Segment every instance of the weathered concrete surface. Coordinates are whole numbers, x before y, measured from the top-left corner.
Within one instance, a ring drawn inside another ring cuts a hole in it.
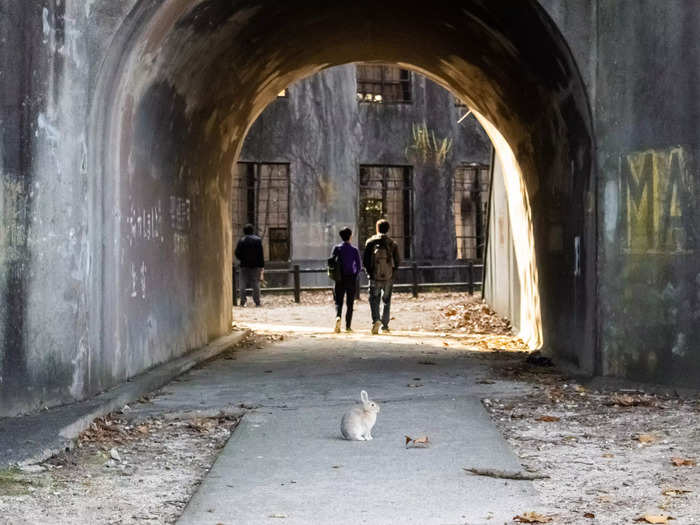
[[[697,252],[700,228],[700,177],[698,169],[700,134],[697,124],[700,113],[699,98],[700,44],[695,36],[700,25],[700,14],[695,3],[679,1],[663,3],[643,1],[639,2],[601,2],[598,7],[598,82],[595,113],[598,142],[600,230],[600,369],[604,374],[623,375],[639,379],[697,385],[700,378],[700,260]]]
[[[488,361],[479,360],[452,340],[450,349],[444,347],[440,338],[402,335],[400,330],[389,336],[371,337],[367,328],[352,335],[335,335],[324,327],[264,348],[243,348],[223,359],[195,369],[167,386],[149,404],[136,406],[131,414],[135,419],[153,413],[230,410],[240,406],[251,408],[181,519],[181,523],[256,523],[269,520],[272,514],[285,514],[292,523],[405,523],[504,523],[520,512],[538,508],[535,492],[528,482],[497,480],[465,474],[463,466],[520,470],[519,463],[491,423],[479,401],[481,397],[499,398],[512,388],[508,383],[478,384],[478,380],[488,374]],[[382,405],[371,442],[350,442],[339,439],[339,420],[344,411],[355,404],[363,387]],[[404,435],[429,435],[433,446],[424,450],[404,448]],[[409,384],[425,385],[413,389]]]
[[[201,349],[171,361],[133,378],[129,381],[89,400],[43,411],[37,414],[22,417],[0,418],[0,470],[15,465],[24,465],[38,463],[72,446],[79,434],[88,427],[92,421],[137,400],[143,395],[158,389],[195,366],[214,357],[238,343],[247,335],[247,329],[221,338]]]
[[[228,201],[231,169],[248,128],[286,85],[333,65],[372,60],[404,64],[447,86],[492,122],[509,142],[522,168],[533,219],[545,342],[555,354],[576,362],[584,370],[672,381],[680,378],[697,382],[698,347],[697,170],[697,64],[700,54],[694,35],[698,16],[694,1],[594,2],[590,8],[564,1],[523,2],[439,1],[430,4],[362,1],[350,3],[199,0],[127,1],[97,0],[11,0],[0,4],[1,117],[0,180],[2,219],[0,242],[0,415],[88,397],[158,363],[166,361],[227,332],[231,322],[231,233]],[[582,240],[579,254],[574,249],[576,236]]]
[[[338,437],[338,419],[345,406],[307,406],[282,409],[260,409],[245,417],[179,520],[178,524],[243,523],[266,523],[276,515],[293,524],[324,523],[354,524],[361,523],[418,523],[423,524],[508,522],[516,515],[537,505],[536,493],[529,482],[512,482],[470,475],[463,470],[465,466],[517,471],[522,468],[491,422],[478,400],[461,398],[384,402],[372,442],[349,442]],[[430,434],[433,445],[425,450],[407,449],[402,445],[407,427]]]

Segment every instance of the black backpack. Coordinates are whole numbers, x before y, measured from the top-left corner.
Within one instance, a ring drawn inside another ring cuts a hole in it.
[[[331,257],[327,259],[327,274],[333,281],[338,282],[342,280],[342,262],[338,253]]]

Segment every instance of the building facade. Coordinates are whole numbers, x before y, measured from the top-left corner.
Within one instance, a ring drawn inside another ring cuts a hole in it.
[[[485,236],[484,220],[487,203],[491,143],[469,109],[445,89],[419,74],[396,66],[351,64],[328,69],[289,86],[259,117],[249,131],[232,178],[232,213],[234,241],[240,236],[244,223],[254,223],[264,242],[266,260],[274,266],[286,266],[291,262],[317,267],[325,261],[333,245],[339,242],[338,230],[349,225],[355,233],[353,241],[362,247],[379,218],[387,218],[391,225],[390,235],[398,242],[403,259],[426,264],[482,259]],[[324,275],[305,274],[305,280],[328,283]],[[432,275],[438,280],[446,276]]]

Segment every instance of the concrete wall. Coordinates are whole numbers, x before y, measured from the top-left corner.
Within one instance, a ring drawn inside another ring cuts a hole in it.
[[[698,255],[700,176],[698,172],[700,99],[700,44],[697,39],[700,16],[696,2],[675,0],[667,2],[645,0],[636,2],[598,2],[597,21],[598,79],[595,111],[598,146],[599,182],[599,297],[601,373],[698,386],[700,379],[700,259]]]
[[[230,329],[231,277],[221,263],[232,247],[228,215],[229,173],[210,169],[196,141],[205,124],[196,112],[187,114],[186,102],[152,61],[127,79],[123,69],[138,68],[131,46],[138,33],[128,15],[137,2],[31,1],[0,4],[0,35],[2,146],[0,150],[0,297],[0,417],[68,402],[99,392],[150,367],[203,344]],[[142,9],[137,16],[147,21],[152,13]]]
[[[287,97],[275,100],[260,116],[251,128],[244,142],[239,160],[261,162],[289,162],[291,186],[292,259],[296,262],[308,262],[317,266],[325,262],[331,247],[339,241],[338,230],[346,225],[358,231],[359,164],[412,165],[414,186],[413,217],[413,259],[423,263],[453,262],[456,256],[455,227],[452,207],[453,193],[452,183],[455,170],[460,163],[488,164],[491,146],[487,136],[473,116],[457,122],[467,109],[456,107],[454,95],[419,73],[412,73],[412,103],[358,104],[356,96],[356,69],[353,64],[331,68],[290,85]],[[440,137],[452,139],[454,146],[445,163],[439,166],[418,162],[405,152],[412,140],[412,125],[424,123]],[[303,275],[307,282],[313,275]],[[322,276],[321,282],[327,283],[327,278]]]
[[[85,8],[74,3],[25,1],[0,4],[0,69],[0,113],[2,136],[0,148],[0,365],[0,416],[19,411],[68,401],[83,394],[88,372],[89,347],[87,327],[91,306],[88,295],[90,265],[89,246],[87,140],[90,83],[95,74],[94,61],[89,52],[97,47],[85,33]]]
[[[490,196],[488,226],[489,235],[485,260],[484,299],[498,314],[510,320],[512,325],[517,332],[521,328],[520,312],[521,308],[520,295],[521,286],[514,246],[513,232],[511,226],[511,219],[508,209],[506,189],[504,182],[502,164],[497,157],[493,165],[492,184]]]

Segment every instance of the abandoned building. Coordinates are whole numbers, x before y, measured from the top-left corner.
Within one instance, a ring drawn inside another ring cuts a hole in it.
[[[466,102],[491,139],[501,174],[515,261],[521,281],[520,298],[540,324],[542,349],[585,374],[609,375],[676,384],[700,385],[700,301],[698,131],[700,84],[697,80],[699,10],[694,2],[521,0],[513,1],[356,2],[204,0],[18,0],[0,2],[0,298],[0,417],[83,399],[229,333],[233,319],[231,183],[234,170],[285,178],[284,169],[237,165],[239,160],[289,164],[289,229],[276,231],[268,255],[296,260],[324,258],[340,224],[358,224],[360,185],[385,178],[406,186],[405,168],[413,165],[413,198],[450,194],[432,186],[452,184],[452,177],[430,177],[403,156],[411,124],[424,118],[439,140],[457,136],[459,107],[414,75],[423,74]],[[428,256],[426,230],[445,236],[439,260],[458,257],[451,202],[437,202],[425,210],[414,205],[404,250],[418,260]],[[355,68],[327,69],[353,63],[392,64],[409,73],[414,104],[390,104],[383,97],[403,96],[407,76],[401,72],[380,101],[358,101]],[[388,136],[373,114],[409,113],[412,117],[398,120],[386,156],[369,151]],[[451,158],[453,174],[460,162],[490,163],[483,137],[474,132],[475,147]],[[270,130],[269,118],[280,135],[257,145],[270,151],[242,147],[249,128],[251,145]],[[269,115],[252,125],[270,103]],[[508,274],[487,277],[506,283]],[[328,69],[316,80],[299,81]],[[347,130],[321,125],[330,121]],[[277,98],[288,87],[289,99]],[[305,161],[312,167],[294,172]]]
[[[272,267],[288,267],[291,261],[310,267],[322,267],[332,245],[339,243],[338,230],[349,225],[355,233],[353,242],[362,247],[380,217],[390,220],[392,237],[398,242],[403,261],[415,261],[423,265],[483,259],[491,152],[490,140],[468,108],[444,88],[417,73],[396,66],[377,64],[352,64],[331,68],[295,83],[280,93],[248,131],[232,181],[232,212],[234,243],[247,222],[256,225],[263,240],[266,259]],[[305,283],[328,284],[326,275],[302,274]],[[431,278],[446,281],[454,276],[435,271]]]

